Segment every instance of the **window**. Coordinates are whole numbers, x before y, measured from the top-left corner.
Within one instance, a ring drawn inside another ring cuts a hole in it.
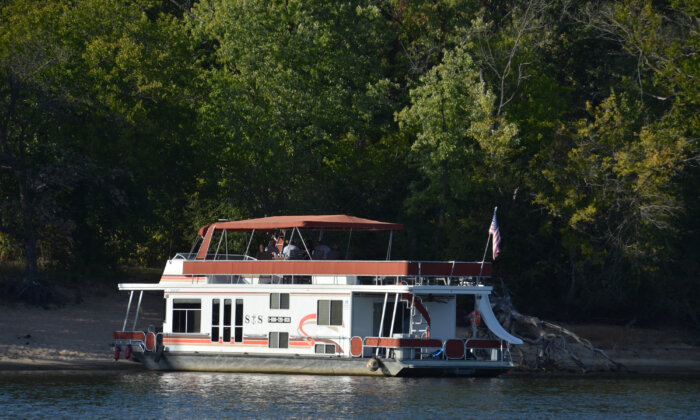
[[[232,304],[232,299],[224,299],[223,316],[223,342],[231,342],[231,326]]]
[[[243,299],[236,299],[235,304],[235,319],[234,338],[234,342],[239,343],[243,341]]]
[[[173,299],[173,316],[172,331],[182,333],[200,333],[201,317],[201,301],[198,299]]]
[[[315,353],[320,354],[335,354],[336,352],[336,345],[334,344],[316,344],[315,347]]]
[[[269,348],[288,348],[288,340],[289,334],[286,332],[269,332]]]
[[[221,310],[220,299],[212,299],[212,323],[211,342],[218,342],[221,336],[223,342],[227,343],[231,341],[231,325],[232,303],[232,299],[224,299],[223,314]],[[221,333],[223,329],[223,334]]]
[[[289,293],[270,293],[270,309],[289,309]]]
[[[328,325],[341,326],[343,322],[343,302],[340,300],[319,300],[317,310],[317,325]]]
[[[219,342],[220,332],[219,322],[220,318],[220,299],[213,299],[212,304],[212,317],[211,326],[212,324],[211,333],[211,342]]]

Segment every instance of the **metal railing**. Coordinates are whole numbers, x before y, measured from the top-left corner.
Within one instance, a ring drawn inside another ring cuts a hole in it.
[[[208,253],[205,258],[205,260],[212,261],[254,261],[258,259],[248,255],[238,254],[222,254]],[[180,260],[191,261],[196,260],[197,253],[178,253],[171,259],[176,260]]]
[[[408,339],[406,345],[395,346],[389,345],[387,341],[388,337],[352,337],[362,339],[362,350],[360,354],[351,356],[358,358],[374,358],[381,357],[402,360],[469,360],[487,362],[512,362],[512,357],[510,353],[510,348],[507,342],[501,340],[458,338],[445,340],[425,339]],[[454,353],[455,345],[458,341],[462,350],[459,355]],[[422,340],[427,345],[420,345]],[[436,344],[440,342],[439,346],[429,344]],[[447,350],[449,345],[451,349]]]

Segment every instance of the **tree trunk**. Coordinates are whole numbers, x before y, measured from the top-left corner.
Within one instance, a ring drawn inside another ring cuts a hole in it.
[[[18,169],[15,173],[19,184],[20,200],[20,208],[22,219],[22,224],[23,230],[22,234],[25,244],[25,256],[26,268],[25,275],[16,288],[16,297],[35,305],[42,305],[48,303],[50,296],[50,292],[46,286],[41,282],[38,270],[38,260],[36,231],[33,194],[27,178],[27,174]]]

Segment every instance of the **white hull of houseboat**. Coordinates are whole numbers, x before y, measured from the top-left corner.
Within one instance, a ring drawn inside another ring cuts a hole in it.
[[[228,254],[228,232],[252,232],[248,244],[252,242],[256,230],[267,232],[282,230],[275,235],[280,246],[287,234],[291,243],[295,235],[305,242],[299,228],[336,231],[340,229],[393,232],[402,229],[400,225],[338,215],[325,216],[296,216],[220,222],[200,228],[201,245],[197,253],[179,254],[167,262],[159,284],[120,284],[119,289],[131,292],[122,330],[114,333],[115,360],[124,351],[126,357],[142,362],[148,369],[159,370],[379,376],[495,376],[513,368],[509,345],[523,342],[503,329],[493,313],[488,297],[492,289],[481,282],[492,271],[489,264],[459,261],[419,261],[391,260],[391,234],[386,260],[354,260],[317,257],[306,248],[306,258],[252,258],[247,254]],[[164,293],[165,311],[162,326],[150,325],[146,331],[137,329],[142,298],[145,291]],[[471,338],[457,337],[457,300],[472,305],[474,318]],[[127,330],[134,292],[139,292],[131,330]]]
[[[140,353],[134,353],[133,358],[151,370],[174,371],[197,371],[255,373],[304,374],[361,376],[412,377],[472,377],[476,376],[489,377],[497,376],[513,368],[511,362],[478,361],[466,360],[462,361],[446,360],[405,360],[365,358],[296,356],[238,355],[215,353],[180,353],[176,354],[162,353]]]

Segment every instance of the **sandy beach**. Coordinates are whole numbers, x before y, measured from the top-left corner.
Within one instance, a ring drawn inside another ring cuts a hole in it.
[[[139,364],[123,360],[115,362],[113,358],[112,339],[113,332],[122,328],[129,296],[126,292],[105,292],[85,298],[80,304],[69,304],[57,309],[45,309],[22,304],[8,305],[4,303],[0,305],[0,370],[65,369],[120,369],[139,368]],[[163,301],[162,296],[145,294],[139,319],[138,326],[145,329],[149,324],[162,322]],[[135,295],[128,328],[131,328],[137,299]]]
[[[700,336],[692,331],[669,326],[662,328],[641,328],[593,324],[591,325],[566,325],[567,328],[582,337],[589,339],[594,345],[602,350],[615,361],[624,365],[628,372],[634,374],[700,377]]]
[[[117,362],[113,360],[112,332],[122,328],[128,299],[128,293],[115,291],[102,292],[91,295],[78,304],[69,304],[57,309],[45,309],[18,304],[0,303],[0,370],[68,370],[139,369],[140,365],[123,359]],[[662,375],[700,377],[700,337],[690,331],[674,328],[633,328],[605,325],[565,325],[572,331],[591,340],[594,345],[602,349],[612,358],[627,368],[618,374]],[[139,316],[139,328],[145,329],[148,325],[162,322],[163,298],[156,293],[144,295],[143,309]],[[135,297],[132,314],[136,305]]]

